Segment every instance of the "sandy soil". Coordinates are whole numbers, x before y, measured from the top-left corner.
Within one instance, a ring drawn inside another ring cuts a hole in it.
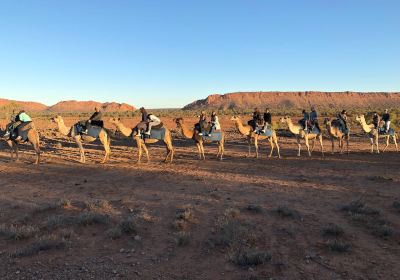
[[[99,164],[104,154],[98,142],[86,145],[87,165],[78,164],[78,151],[73,142],[50,130],[55,127],[44,120],[37,120],[43,146],[42,165],[32,166],[34,156],[30,146],[22,146],[21,163],[10,162],[4,142],[0,154],[0,225],[0,279],[400,279],[400,273],[400,210],[392,205],[400,196],[400,155],[391,148],[384,155],[369,154],[368,140],[363,136],[352,139],[350,155],[327,155],[322,159],[317,147],[312,158],[296,157],[294,138],[280,137],[282,159],[267,158],[268,146],[262,143],[261,158],[246,158],[247,145],[226,118],[222,123],[227,132],[226,155],[222,162],[214,158],[217,149],[215,144],[206,146],[206,161],[198,161],[195,145],[174,132],[176,156],[174,164],[161,163],[166,149],[160,144],[150,145],[151,163],[136,164],[136,149],[130,139],[113,139],[111,161],[103,166]],[[98,213],[109,220],[84,224],[65,221],[51,227],[55,217],[77,217],[83,213]],[[47,236],[60,242],[63,246],[49,246],[27,256],[17,255],[36,242]],[[36,228],[35,233],[17,240],[4,232],[13,225],[17,228],[27,224]],[[132,218],[136,228],[112,239],[112,230],[118,231],[120,221]],[[344,230],[335,237],[323,231],[331,222]],[[359,200],[366,205],[355,210],[340,210],[354,200]],[[251,258],[251,252],[263,252],[272,257],[259,261]],[[338,240],[348,250],[344,252],[329,245],[332,240]],[[236,252],[250,252],[240,259]],[[325,139],[325,147],[330,150],[330,142]],[[72,124],[76,119],[67,119],[66,124]],[[172,121],[168,119],[167,124],[173,129]],[[127,125],[137,120],[126,120]]]

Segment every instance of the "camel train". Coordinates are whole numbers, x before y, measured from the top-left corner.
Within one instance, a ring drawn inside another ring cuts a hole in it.
[[[148,135],[140,133],[139,125],[132,128],[125,126],[120,118],[111,118],[110,121],[123,136],[131,138],[136,143],[137,151],[137,163],[141,163],[141,159],[144,151],[147,161],[150,161],[149,152],[147,145],[161,141],[165,145],[166,151],[164,162],[172,163],[174,158],[174,149],[171,131],[161,122],[152,128]],[[59,132],[64,135],[73,139],[78,147],[80,155],[79,162],[84,164],[86,160],[83,143],[89,143],[99,139],[105,151],[104,157],[101,163],[105,163],[109,160],[111,151],[111,138],[115,135],[110,130],[101,126],[89,125],[83,134],[79,122],[69,127],[65,125],[63,118],[59,115],[51,119],[56,125]],[[277,157],[281,159],[280,148],[276,131],[271,127],[262,132],[256,131],[249,125],[244,124],[239,116],[229,118],[234,124],[237,131],[246,138],[248,149],[247,157],[251,156],[251,148],[254,144],[256,158],[259,158],[259,141],[267,140],[271,148],[268,157],[272,157],[275,149]],[[188,126],[182,118],[174,118],[173,122],[184,137],[193,141],[197,148],[199,160],[205,160],[204,144],[213,142],[217,144],[218,150],[216,157],[222,161],[225,149],[225,133],[221,129],[207,135],[202,135],[199,131]],[[298,147],[297,156],[301,156],[302,141],[306,147],[309,158],[314,150],[316,139],[319,143],[321,153],[324,157],[323,132],[318,126],[308,130],[303,128],[300,124],[294,124],[290,116],[280,117],[280,123],[286,125],[289,132],[295,136]],[[40,145],[39,136],[33,121],[20,124],[16,129],[20,139],[9,138],[5,139],[10,148],[10,159],[18,161],[18,143],[30,143],[36,154],[35,164],[40,163]],[[391,128],[384,132],[380,131],[374,124],[367,124],[364,115],[358,115],[354,117],[370,140],[372,153],[380,153],[379,144],[379,138],[385,139],[386,145],[381,152],[385,152],[391,140],[398,152],[397,133]],[[332,155],[335,150],[335,141],[337,141],[340,155],[344,152],[344,145],[346,141],[346,153],[349,154],[350,129],[343,131],[339,119],[324,118],[326,133],[332,144]],[[211,124],[207,123],[204,127],[204,131],[212,130]],[[0,129],[0,135],[5,135],[8,130]]]

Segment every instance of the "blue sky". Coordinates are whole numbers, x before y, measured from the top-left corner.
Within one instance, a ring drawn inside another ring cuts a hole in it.
[[[238,91],[309,90],[400,91],[400,1],[378,0],[241,0],[146,0],[140,1],[64,0],[32,0],[28,1],[0,0],[0,98],[37,101],[49,104],[68,99],[124,102],[149,108],[180,107],[196,99],[203,98],[210,94]]]

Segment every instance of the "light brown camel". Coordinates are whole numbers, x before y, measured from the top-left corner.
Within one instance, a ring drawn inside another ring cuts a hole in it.
[[[294,125],[290,117],[288,116],[284,116],[286,117],[281,118],[280,122],[283,123],[287,123],[288,125],[289,131],[296,136],[297,143],[298,145],[298,152],[297,156],[300,156],[301,146],[300,141],[301,143],[301,139],[304,139],[308,151],[308,155],[311,156],[311,151],[314,151],[315,139],[318,139],[320,143],[322,156],[324,156],[324,151],[323,146],[322,135],[321,130],[318,134],[312,133],[306,133],[303,128],[299,125]],[[313,140],[313,145],[311,150],[310,152],[309,140]]]
[[[349,129],[347,129],[347,133],[343,133],[338,123],[336,122],[332,122],[329,118],[325,118],[324,123],[329,134],[332,145],[332,154],[334,154],[334,142],[337,138],[340,152],[342,155],[343,151],[344,140],[346,140],[347,146],[347,154],[349,154],[349,142],[350,134]]]
[[[40,153],[41,155],[39,136],[37,131],[32,121],[31,123],[24,125],[19,128],[18,129],[18,135],[22,136],[22,137],[27,139],[26,141],[32,144],[32,146],[35,151],[36,155],[36,159],[34,163],[34,164],[38,164],[40,161]],[[14,140],[9,139],[5,139],[10,148],[10,156],[12,161],[13,159],[13,153],[15,153],[16,157],[16,161],[19,161],[18,148],[18,144],[21,143]],[[6,131],[1,131],[2,136],[5,132]]]
[[[57,124],[59,130],[63,135],[68,136],[73,138],[79,148],[80,154],[80,162],[85,163],[86,161],[85,154],[82,142],[90,143],[96,140],[96,137],[92,137],[88,135],[81,135],[74,132],[74,126],[70,127],[65,126],[63,118],[61,116],[57,116],[51,120]],[[98,137],[103,145],[105,152],[104,159],[100,163],[104,163],[108,161],[111,153],[110,146],[110,137],[109,133],[105,128],[101,128]]]
[[[367,124],[364,115],[357,115],[356,117],[356,121],[361,125],[364,132],[369,136],[371,143],[371,153],[375,152],[374,151],[374,144],[376,147],[376,151],[379,155],[379,143],[378,139],[381,138],[385,138],[386,140],[386,145],[384,149],[383,148],[383,152],[386,150],[389,145],[389,141],[391,136],[396,147],[396,151],[398,151],[397,138],[397,133],[393,130],[393,135],[387,134],[379,134],[378,130],[376,129],[375,128],[373,124]]]
[[[148,161],[149,161],[149,155],[148,150],[145,143],[155,143],[161,140],[157,139],[147,139],[143,140],[142,138],[137,135],[136,129],[132,129],[125,126],[120,120],[120,118],[112,118],[109,122],[113,123],[122,134],[127,137],[132,137],[136,142],[138,150],[138,163],[140,163],[142,155],[142,149],[145,153]],[[174,149],[172,143],[172,139],[171,134],[168,128],[164,124],[165,131],[165,135],[163,139],[161,139],[165,144],[167,150],[167,154],[164,161],[167,162],[169,157],[171,162],[173,161],[174,153]]]
[[[255,150],[256,154],[256,158],[258,158],[259,154],[258,153],[258,141],[261,140],[268,139],[270,143],[271,147],[271,150],[269,156],[271,158],[275,145],[277,149],[278,158],[280,158],[280,149],[278,143],[277,136],[275,130],[272,129],[272,134],[273,135],[269,136],[260,135],[256,133],[254,133],[252,127],[248,125],[243,125],[242,121],[241,120],[238,116],[234,116],[230,119],[234,122],[236,127],[242,135],[246,136],[248,144],[248,156],[250,156],[251,150],[251,144],[253,139],[254,141]]]
[[[209,142],[211,142],[203,139],[203,136],[199,135],[199,134],[196,130],[190,129],[187,126],[184,122],[183,118],[178,118],[174,119],[174,121],[177,125],[177,127],[181,129],[182,133],[186,138],[193,139],[198,149],[199,157],[200,160],[205,160],[204,147],[204,143]],[[223,159],[225,135],[223,131],[221,131],[221,139],[220,141],[216,141],[218,145],[218,149],[217,158]],[[210,126],[206,126],[208,127],[204,127],[204,130],[209,131],[210,130]]]

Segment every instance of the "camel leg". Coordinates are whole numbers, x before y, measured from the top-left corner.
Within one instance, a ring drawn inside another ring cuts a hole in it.
[[[270,141],[271,150],[269,156],[270,157],[271,157],[274,149],[274,145],[272,137],[270,137],[269,141],[270,139],[269,143]]]
[[[201,149],[202,159],[205,160],[205,154],[203,142],[201,142],[200,145]]]
[[[251,146],[252,142],[251,137],[248,137],[247,141],[248,143],[248,153],[247,157],[250,157],[251,151]]]
[[[144,150],[146,157],[148,163],[150,161],[148,149],[145,143],[142,143],[142,149]]]
[[[140,164],[142,155],[142,144],[141,139],[138,139],[137,141],[138,157],[137,163]]]
[[[41,154],[39,143],[40,145],[39,137],[38,133],[34,130],[30,129],[28,133],[28,139],[36,153],[36,159],[34,163],[34,164],[38,164],[40,160],[40,152]]]
[[[332,151],[331,153],[333,156],[334,152],[334,140],[332,136],[331,139]],[[339,148],[340,146],[340,141],[339,143]]]
[[[371,155],[374,151],[374,139],[372,138],[370,138],[371,146]]]
[[[315,137],[312,142],[311,154],[314,150],[315,146]]]
[[[280,149],[276,135],[273,140],[275,144],[277,150],[278,158],[281,158],[280,153]]]
[[[311,157],[311,153],[310,149],[309,140],[307,136],[305,136],[305,145],[306,145],[309,157]]]
[[[84,149],[82,143],[80,139],[80,136],[76,136],[75,138],[74,136],[74,139],[79,149],[80,153],[80,161],[81,163],[85,163],[85,156]]]
[[[297,137],[298,151],[298,152],[297,156],[300,157],[301,149],[300,139],[301,138]]]
[[[379,136],[377,135],[375,139],[375,143],[377,152],[378,155],[380,153],[379,148]]]
[[[202,158],[202,154],[200,144],[201,143],[197,142],[196,145],[198,149],[198,154],[200,161]]]
[[[19,160],[19,155],[18,144],[14,142],[13,143],[14,151],[16,156],[16,160],[14,161],[18,162]]]
[[[347,150],[347,154],[349,154],[349,137],[346,137]]]
[[[255,138],[254,140],[255,150],[256,152],[256,156],[254,157],[258,158],[259,157],[258,148],[258,138]]]
[[[398,152],[399,151],[397,141],[397,137],[395,133],[392,138],[395,145],[396,151]]]
[[[224,139],[222,139],[221,144],[221,149],[220,160],[224,159],[223,158],[224,152],[224,143],[225,145]]]
[[[322,135],[322,133],[319,137],[319,140],[321,148],[321,153],[324,158],[323,140]]]
[[[385,152],[389,145],[390,136],[387,136],[386,139],[386,144],[382,152]]]
[[[166,146],[167,154],[164,161],[166,162],[168,161],[168,157],[170,158],[170,162],[172,162],[173,161],[174,151],[170,138],[169,140],[166,140],[165,138],[164,142]]]

